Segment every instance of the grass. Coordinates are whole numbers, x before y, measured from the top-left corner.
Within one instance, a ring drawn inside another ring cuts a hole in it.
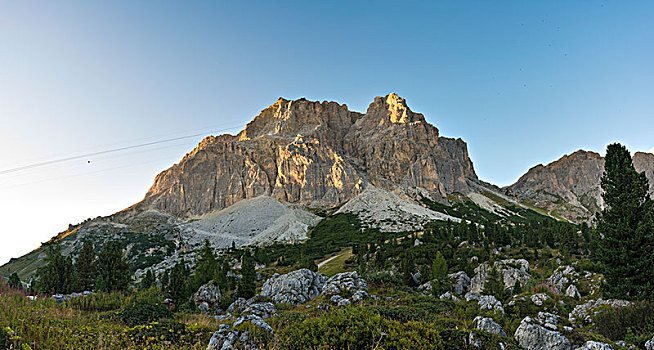
[[[344,272],[348,270],[345,263],[346,260],[353,256],[351,249],[344,249],[335,254],[328,258],[335,257],[335,258],[329,261],[322,266],[319,267],[318,272],[324,274],[328,276],[332,276],[338,273]],[[322,259],[323,262],[328,259]]]
[[[22,292],[9,289],[5,286],[0,288],[0,327],[9,337],[0,340],[0,347],[23,349],[184,349],[205,349],[211,335],[217,327],[214,321],[204,320],[195,316],[177,315],[178,320],[194,323],[181,323],[177,320],[162,321],[136,327],[129,327],[112,317],[115,311],[86,311],[82,306],[82,299],[61,306],[51,299],[28,300]],[[129,300],[130,296],[124,295],[109,295],[99,303],[121,299]],[[104,309],[104,305],[97,304],[95,309]],[[133,334],[146,334],[147,338],[137,336]]]

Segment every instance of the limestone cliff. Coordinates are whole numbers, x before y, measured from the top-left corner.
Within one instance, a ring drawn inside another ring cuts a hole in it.
[[[297,203],[311,207],[339,205],[361,193],[368,183],[389,190],[417,187],[425,188],[436,198],[444,198],[452,192],[468,193],[469,189],[465,178],[477,179],[466,145],[462,140],[440,137],[438,129],[427,122],[422,114],[411,111],[405,100],[393,93],[384,97],[376,97],[365,114],[348,110],[347,106],[332,102],[316,102],[303,99],[291,101],[280,98],[271,106],[265,109],[236,136],[226,135],[206,138],[177,164],[159,174],[140,206],[149,209],[157,209],[180,215],[200,215],[228,207],[244,199],[267,195],[284,202]]]
[[[540,164],[532,168],[515,183],[505,188],[508,194],[517,197],[523,201],[576,222],[591,219],[593,215],[600,211],[604,204],[601,195],[600,181],[604,170],[604,158],[597,153],[580,150],[570,155],[565,155],[558,160],[544,166]],[[633,164],[637,171],[645,171],[650,183],[650,194],[654,194],[654,154],[638,152],[633,155]]]

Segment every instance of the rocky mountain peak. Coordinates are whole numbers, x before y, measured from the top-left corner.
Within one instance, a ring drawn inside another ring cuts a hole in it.
[[[273,104],[263,110],[236,136],[208,137],[179,163],[158,175],[141,205],[148,209],[156,209],[178,214],[199,215],[226,208],[244,199],[265,195],[270,196],[282,202],[297,203],[308,206],[333,206],[342,204],[360,194],[369,183],[386,190],[406,189],[420,187],[431,193],[434,199],[443,199],[453,192],[465,193],[469,191],[467,180],[477,178],[465,144],[462,140],[439,137],[438,129],[426,122],[424,116],[411,110],[404,99],[394,94],[375,98],[365,114],[348,110],[347,106],[335,102],[279,99]]]
[[[304,98],[293,100],[289,100],[279,97],[275,103],[261,111],[246,127],[238,136],[240,141],[244,141],[267,136],[286,137],[293,138],[298,134],[309,135],[322,128],[328,128],[337,130],[348,129],[361,114],[356,112],[349,111],[346,105],[342,105],[335,102],[326,102],[310,101]]]
[[[391,93],[383,97],[377,96],[369,106],[366,113],[366,117],[371,119],[378,120],[380,125],[397,124],[424,123],[425,119],[422,114],[413,112],[408,106],[406,100],[395,93]]]

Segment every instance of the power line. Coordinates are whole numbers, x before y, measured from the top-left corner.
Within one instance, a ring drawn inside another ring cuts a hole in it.
[[[95,152],[69,157],[53,160],[30,164],[28,165],[12,168],[0,171],[0,175],[3,175],[53,164],[60,163],[83,158],[112,153],[143,147],[186,139],[230,130],[240,128],[240,127],[234,127],[211,131],[195,134],[161,140],[144,143],[122,147],[101,151]]]

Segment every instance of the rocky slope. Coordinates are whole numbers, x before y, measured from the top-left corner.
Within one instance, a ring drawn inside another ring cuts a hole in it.
[[[507,194],[517,197],[523,202],[545,210],[556,216],[560,216],[574,222],[586,221],[592,218],[604,205],[601,196],[600,180],[604,170],[604,158],[597,153],[580,150],[570,155],[565,155],[558,160],[544,166],[540,164],[532,168],[515,183],[505,188]],[[654,194],[654,154],[637,152],[633,156],[633,162],[637,171],[645,171],[650,183],[650,194]]]

